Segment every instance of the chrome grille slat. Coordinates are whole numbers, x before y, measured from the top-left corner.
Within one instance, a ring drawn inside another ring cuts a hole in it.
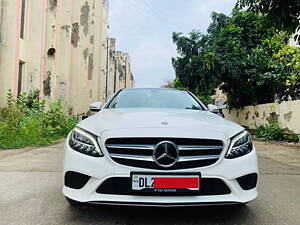
[[[134,160],[149,161],[153,161],[154,163],[154,160],[152,156],[140,155],[136,155],[118,154],[112,154],[110,155],[112,158],[125,159]],[[219,157],[219,155],[209,155],[207,156],[184,156],[180,157],[179,162],[188,161],[205,160],[218,159]]]
[[[208,155],[206,156],[181,156],[179,160],[179,162],[190,161],[204,160],[219,159],[220,156],[218,155]]]
[[[120,144],[109,144],[105,146],[108,148],[125,149],[129,149],[154,150],[155,145],[138,145]],[[184,145],[178,145],[178,149],[179,151],[200,150],[222,150],[223,148],[223,146],[209,146],[191,145],[190,146]]]
[[[224,147],[223,142],[219,140],[201,139],[177,138],[111,138],[106,141],[105,146],[112,160],[120,164],[133,167],[155,169],[163,170],[164,169],[157,165],[152,155],[157,144],[163,141],[169,141],[175,143],[179,152],[179,160],[174,166],[166,169],[172,170],[175,169],[185,169],[206,166],[213,164],[218,160]]]
[[[109,144],[105,146],[108,148],[112,148],[127,149],[139,149],[143,150],[144,149],[149,150],[147,149],[152,150],[154,149],[154,145],[138,145],[122,144]]]
[[[192,145],[188,146],[184,145],[178,145],[178,150],[181,150],[179,151],[184,150],[182,151],[189,150],[209,150],[213,149],[218,150],[222,150],[223,148],[223,146],[208,146]]]
[[[112,158],[125,159],[134,160],[149,161],[154,161],[152,156],[135,155],[117,154],[112,154],[110,155]]]

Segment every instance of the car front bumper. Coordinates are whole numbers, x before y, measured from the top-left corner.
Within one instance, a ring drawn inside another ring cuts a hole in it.
[[[106,153],[104,157],[99,158],[91,157],[77,152],[70,148],[67,141],[65,147],[64,170],[64,176],[69,171],[71,171],[86,175],[90,177],[87,182],[82,188],[78,189],[71,188],[64,185],[63,190],[63,194],[70,199],[80,202],[95,204],[126,205],[153,206],[181,206],[214,205],[224,204],[245,203],[255,199],[258,195],[256,186],[249,190],[244,190],[236,179],[251,174],[258,174],[258,166],[256,153],[255,149],[247,155],[234,159],[225,159],[223,155],[218,162],[209,166],[198,168],[167,171],[174,173],[192,172],[201,173],[201,179],[208,178],[216,178],[222,180],[228,187],[231,193],[227,194],[209,195],[177,196],[155,196],[145,195],[123,194],[103,194],[97,193],[97,189],[105,181],[110,178],[126,178],[130,179],[131,172],[153,172],[153,174],[161,172],[160,170],[154,170],[137,168],[120,165],[112,160]],[[200,187],[205,184],[200,182]]]

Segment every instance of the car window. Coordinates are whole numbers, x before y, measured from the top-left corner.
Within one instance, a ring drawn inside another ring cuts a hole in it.
[[[159,89],[125,89],[115,96],[113,100],[109,104],[108,108],[173,108],[182,109],[201,110],[205,110],[188,92],[170,89],[171,90]]]

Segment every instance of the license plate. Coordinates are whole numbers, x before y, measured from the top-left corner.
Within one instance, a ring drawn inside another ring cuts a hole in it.
[[[200,190],[200,174],[156,174],[136,173],[131,173],[132,183],[132,190],[138,192],[194,192]]]

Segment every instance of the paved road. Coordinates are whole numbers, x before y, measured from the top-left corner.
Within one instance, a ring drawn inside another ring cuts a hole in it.
[[[276,225],[300,225],[300,148],[294,148],[261,143],[255,143],[258,148],[261,174],[259,189],[260,194],[258,199],[241,208],[235,207],[209,207],[166,209],[113,207],[95,206],[78,208],[69,206],[62,195],[61,191],[62,185],[62,143],[47,148],[6,151],[0,151],[0,224],[7,225],[14,224],[18,225],[41,224],[57,225],[72,224],[98,224],[131,225],[138,224],[161,225],[174,224],[182,225],[187,224],[191,225],[206,224],[230,224],[265,225],[269,224]]]

